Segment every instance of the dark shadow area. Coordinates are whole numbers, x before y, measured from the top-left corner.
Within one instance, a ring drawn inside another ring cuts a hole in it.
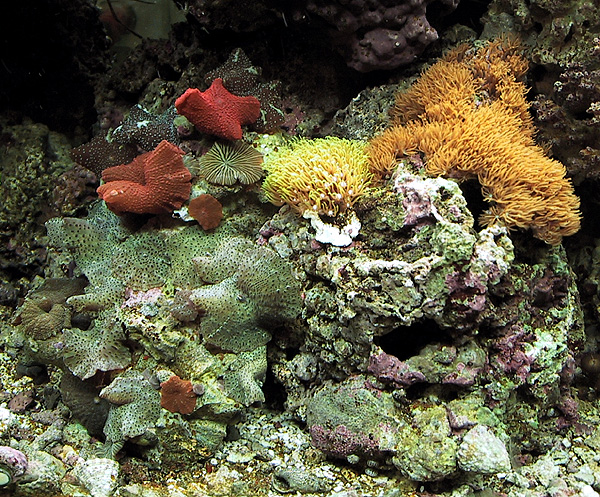
[[[393,355],[401,360],[405,360],[419,353],[424,346],[431,343],[452,343],[451,337],[444,331],[432,320],[425,320],[410,326],[400,327],[376,340],[377,344],[382,348],[385,353]]]
[[[44,123],[54,130],[71,134],[77,126],[90,126],[96,118],[94,107],[93,76],[106,70],[107,39],[98,17],[98,13],[91,3],[84,0],[26,0],[21,2],[9,2],[4,5],[0,30],[0,112],[7,111],[14,113],[15,119],[26,116],[37,122]]]

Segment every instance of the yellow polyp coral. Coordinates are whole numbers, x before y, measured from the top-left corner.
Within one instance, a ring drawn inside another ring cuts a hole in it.
[[[329,137],[320,139],[300,139],[292,141],[289,146],[281,147],[267,156],[264,165],[267,175],[263,184],[263,191],[267,199],[276,205],[288,204],[301,213],[310,210],[320,215],[334,217],[350,208],[354,203],[368,188],[372,179],[372,174],[369,170],[364,142]]]
[[[580,226],[579,201],[561,163],[546,156],[543,149],[534,142],[535,130],[526,99],[527,89],[521,79],[527,71],[527,62],[516,39],[502,38],[488,43],[476,51],[464,45],[452,51],[426,71],[410,89],[397,95],[391,114],[391,126],[380,135],[372,139],[367,148],[370,170],[379,181],[391,176],[400,158],[423,155],[427,174],[442,175],[460,180],[475,178],[481,183],[484,200],[493,205],[478,219],[483,225],[499,224],[509,227],[530,228],[535,236],[552,245],[560,243],[563,237],[577,232]]]

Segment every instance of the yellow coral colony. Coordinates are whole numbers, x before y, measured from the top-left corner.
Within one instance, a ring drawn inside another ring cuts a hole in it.
[[[269,154],[265,160],[264,167],[268,173],[263,185],[263,190],[268,200],[277,205],[288,204],[300,212],[310,210],[322,215],[334,217],[350,208],[359,196],[365,192],[371,181],[372,175],[369,169],[364,142],[329,137],[321,139],[300,139],[292,141],[289,145]]]
[[[530,228],[535,236],[552,245],[560,243],[563,237],[575,233],[580,227],[579,201],[561,163],[545,156],[544,151],[533,141],[535,132],[525,96],[528,91],[521,80],[527,70],[527,60],[522,56],[519,44],[513,39],[502,38],[487,44],[477,51],[462,46],[452,51],[426,71],[416,83],[405,92],[398,94],[391,115],[393,125],[371,141],[367,149],[372,173],[380,180],[391,175],[399,159],[419,153],[424,154],[427,173],[462,179],[477,178],[482,186],[483,198],[493,205],[479,218],[483,225],[498,223],[509,227]]]

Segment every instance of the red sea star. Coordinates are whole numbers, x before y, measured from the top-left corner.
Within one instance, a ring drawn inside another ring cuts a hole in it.
[[[185,168],[182,157],[183,151],[164,139],[153,151],[138,156],[130,164],[111,167],[104,170],[101,177],[105,183],[97,189],[98,194],[106,203],[108,208],[117,214],[128,212],[142,214],[156,214],[169,213],[178,208],[189,198],[191,187],[191,173]]]
[[[178,112],[185,117],[201,132],[229,140],[237,140],[242,138],[241,125],[254,123],[260,115],[260,101],[251,95],[242,97],[231,94],[223,85],[222,78],[217,78],[206,91],[202,92],[195,88],[190,88],[176,100],[175,105]]]

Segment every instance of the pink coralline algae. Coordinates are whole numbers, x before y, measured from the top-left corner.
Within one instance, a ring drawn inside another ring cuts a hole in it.
[[[478,377],[483,371],[487,359],[484,351],[472,342],[471,344],[458,347],[431,344],[423,348],[419,354],[403,361],[394,356],[379,350],[369,358],[368,372],[374,375],[377,380],[394,388],[405,388],[417,383],[423,383],[453,385],[460,387],[468,387],[474,385]]]
[[[7,486],[24,475],[28,467],[28,461],[26,456],[20,451],[8,446],[0,446],[0,488]]]
[[[435,223],[435,218],[432,209],[431,201],[428,196],[407,185],[400,185],[398,189],[403,196],[402,205],[405,211],[404,226],[417,227]]]
[[[345,459],[351,455],[356,454],[375,455],[379,450],[379,443],[366,434],[356,433],[343,425],[338,425],[333,429],[329,429],[319,425],[312,425],[309,430],[313,445],[329,455],[336,458]]]
[[[398,430],[399,422],[395,415],[394,402],[390,394],[377,389],[363,376],[354,376],[337,385],[327,385],[316,392],[307,401],[306,417],[308,430],[311,436],[313,445],[331,457],[345,459],[349,457],[371,460],[379,459],[387,454],[388,448],[386,444]]]
[[[504,375],[508,375],[514,379],[518,385],[525,384],[530,373],[534,358],[527,354],[528,346],[528,342],[534,341],[534,337],[527,333],[516,325],[509,328],[504,336],[495,341],[492,348],[497,352],[491,356],[491,363],[492,367],[496,368]]]
[[[374,374],[377,379],[385,383],[390,383],[396,387],[406,387],[418,382],[422,382],[426,381],[425,375],[419,371],[411,370],[410,366],[396,357],[382,352],[372,355],[369,359],[368,372]]]

